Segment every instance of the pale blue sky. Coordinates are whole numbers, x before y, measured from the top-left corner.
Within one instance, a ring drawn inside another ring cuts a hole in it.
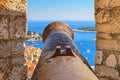
[[[27,3],[28,9],[28,20],[94,20],[94,0],[27,0],[28,2],[27,1],[28,5]]]

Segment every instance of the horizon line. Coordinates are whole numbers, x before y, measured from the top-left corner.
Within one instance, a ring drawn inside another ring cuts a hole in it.
[[[27,20],[30,21],[96,21],[94,20]]]

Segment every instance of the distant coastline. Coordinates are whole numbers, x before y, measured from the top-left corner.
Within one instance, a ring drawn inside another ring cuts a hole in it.
[[[25,41],[42,41],[42,35],[33,31],[28,31],[27,34],[26,38],[25,36]],[[73,31],[78,32],[96,32],[95,27],[84,27],[80,28],[72,29]]]
[[[28,31],[27,34],[26,38],[25,36],[25,41],[42,41],[42,35],[33,31]],[[80,28],[72,29],[73,31],[78,32],[96,32],[95,27],[84,27]]]
[[[82,32],[96,32],[95,27],[85,27],[81,28],[73,29],[73,31]]]
[[[26,38],[25,36],[25,41],[41,41],[42,39],[42,35],[38,33],[36,33],[32,31],[28,31],[27,34]]]

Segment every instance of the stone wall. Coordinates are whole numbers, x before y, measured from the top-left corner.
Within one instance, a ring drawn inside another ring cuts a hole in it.
[[[23,41],[25,36],[26,30],[26,0],[0,0],[0,80],[26,80],[27,76],[27,68],[25,64],[24,53]]]
[[[97,39],[96,44],[97,48],[96,61],[96,65],[95,69],[96,73],[100,80],[120,80],[120,0],[95,0],[95,13],[96,25],[97,35]]]

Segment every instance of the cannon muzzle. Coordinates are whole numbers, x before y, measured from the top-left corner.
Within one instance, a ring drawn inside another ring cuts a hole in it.
[[[50,24],[49,24],[45,29],[43,33],[43,40],[44,44],[45,44],[41,54],[40,58],[36,67],[33,74],[32,79],[33,80],[98,80],[94,72],[91,68],[86,60],[82,57],[75,44],[73,40],[74,38],[74,34],[72,30],[67,24],[60,22],[54,22]]]

